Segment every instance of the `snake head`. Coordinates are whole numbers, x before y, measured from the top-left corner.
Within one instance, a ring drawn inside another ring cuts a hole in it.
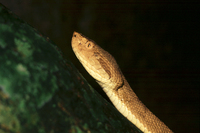
[[[108,52],[104,50],[93,41],[85,37],[79,33],[75,32],[73,34],[71,45],[72,43],[72,48],[75,54],[81,63],[87,71],[97,82],[101,87],[105,89],[110,88],[114,89],[118,88],[123,85],[123,76],[114,58]]]

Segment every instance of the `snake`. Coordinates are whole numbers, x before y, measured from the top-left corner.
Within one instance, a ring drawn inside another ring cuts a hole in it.
[[[118,111],[132,123],[144,133],[172,133],[172,131],[142,103],[135,93],[132,89],[122,73],[116,61],[113,56],[103,49],[92,40],[86,37],[80,33],[74,31],[71,42],[72,48],[76,56],[86,70],[96,81],[101,87]]]

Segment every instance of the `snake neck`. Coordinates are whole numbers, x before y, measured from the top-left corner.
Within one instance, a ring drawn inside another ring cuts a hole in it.
[[[133,91],[124,77],[123,75],[123,85],[117,88],[106,87],[104,88],[103,89],[109,98],[120,113],[135,125],[142,131],[145,133],[172,133],[172,131],[161,121],[141,102],[137,96]]]

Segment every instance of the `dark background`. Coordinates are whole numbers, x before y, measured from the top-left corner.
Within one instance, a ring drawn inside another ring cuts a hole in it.
[[[71,39],[73,31],[77,31],[94,40],[103,48],[108,51],[114,56],[128,81],[133,89],[146,106],[163,121],[175,132],[199,133],[199,88],[200,80],[199,76],[200,72],[199,54],[199,35],[198,8],[198,2],[190,1],[182,1],[166,0],[168,1],[152,0],[136,1],[130,0],[76,0],[0,0],[0,2],[7,7],[14,13],[44,34],[57,44],[64,54],[67,59],[71,60],[88,81],[99,93],[101,89],[87,73],[76,58],[71,48]]]

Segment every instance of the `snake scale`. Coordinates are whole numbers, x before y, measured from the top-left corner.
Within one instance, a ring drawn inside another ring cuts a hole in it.
[[[135,125],[142,131],[145,133],[172,133],[172,131],[158,118],[142,103],[133,91],[129,85],[117,64],[114,58],[108,52],[104,50],[93,41],[85,37],[78,32],[74,32],[72,38],[71,45],[72,43],[72,48],[76,56],[90,75],[92,76],[103,89],[113,104],[121,114],[125,117]]]

